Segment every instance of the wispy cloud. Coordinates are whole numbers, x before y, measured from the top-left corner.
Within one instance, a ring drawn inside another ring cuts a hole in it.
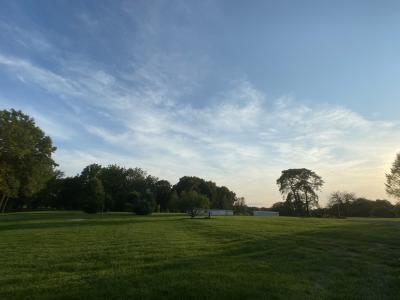
[[[371,194],[377,197],[382,195],[382,182],[384,169],[397,147],[395,133],[399,126],[395,123],[368,120],[360,115],[343,107],[332,107],[327,105],[312,107],[290,98],[268,99],[263,92],[256,88],[248,81],[235,81],[235,88],[218,94],[214,103],[204,107],[200,107],[179,103],[173,95],[167,92],[170,88],[169,83],[159,82],[159,76],[154,77],[155,83],[150,83],[152,94],[142,88],[131,88],[104,71],[86,66],[71,65],[60,74],[37,66],[27,60],[1,55],[0,64],[10,69],[16,74],[24,74],[25,81],[39,86],[58,97],[85,101],[108,117],[119,121],[120,126],[112,129],[97,124],[81,123],[82,127],[91,135],[114,147],[114,153],[101,152],[91,149],[73,150],[69,152],[61,150],[58,156],[62,168],[68,168],[68,173],[77,173],[83,165],[97,160],[103,163],[112,163],[111,157],[123,164],[137,163],[157,174],[164,174],[173,180],[186,174],[196,174],[221,181],[248,197],[252,203],[261,204],[279,198],[273,183],[281,169],[287,167],[309,167],[323,174],[327,182],[326,191],[340,188],[339,183],[332,186],[333,178],[339,176],[345,180],[345,184],[360,193]],[[54,138],[61,138],[59,131],[65,137],[71,136],[38,113],[32,112]],[[163,101],[154,101],[154,93],[163,95]],[[265,178],[264,189],[259,186],[259,178]],[[153,75],[147,74],[146,81],[151,81]],[[130,151],[136,158],[130,157]],[[354,181],[353,185],[346,181]],[[246,182],[245,188],[241,182]],[[374,182],[381,176],[381,180]]]
[[[299,99],[285,95],[276,99],[267,96],[266,92],[249,80],[237,79],[236,75],[226,79],[227,84],[211,95],[195,94],[204,83],[205,71],[211,64],[208,55],[199,55],[192,61],[179,49],[163,51],[154,46],[153,39],[163,30],[159,14],[162,5],[156,9],[139,10],[126,1],[122,10],[132,18],[146,47],[128,57],[125,67],[114,69],[86,56],[72,55],[67,51],[50,64],[36,61],[28,56],[0,52],[0,70],[9,77],[18,80],[28,91],[32,88],[39,89],[54,101],[69,107],[71,111],[51,111],[31,103],[17,106],[36,118],[38,124],[59,143],[64,145],[57,150],[56,157],[61,169],[73,176],[89,163],[116,164],[143,167],[152,173],[175,182],[183,175],[197,175],[228,186],[248,199],[249,204],[268,205],[281,199],[274,182],[282,169],[293,167],[308,167],[322,175],[326,182],[324,196],[335,189],[345,189],[370,197],[384,197],[384,175],[398,147],[399,123],[385,120],[372,120],[343,106],[324,104],[305,104]],[[0,24],[7,32],[15,33],[21,47],[32,44],[37,51],[44,53],[60,53],[59,49],[38,30],[29,31],[6,24]],[[101,30],[99,20],[86,12],[75,15],[76,19],[89,30]],[[188,100],[194,97],[200,98],[201,105]],[[187,12],[188,7],[183,3],[177,9]]]
[[[18,45],[22,47],[31,51],[44,52],[48,52],[54,50],[51,43],[49,43],[45,36],[39,31],[33,28],[25,29],[19,26],[8,23],[0,20],[0,25],[1,31],[0,35],[5,39],[14,41],[14,45]]]

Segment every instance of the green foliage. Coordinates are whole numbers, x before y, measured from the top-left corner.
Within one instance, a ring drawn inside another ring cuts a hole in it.
[[[107,211],[114,210],[123,212],[127,196],[131,191],[128,187],[127,169],[116,165],[110,165],[102,168],[100,176],[103,184],[106,195],[105,210]]]
[[[293,212],[291,208],[290,203],[286,202],[276,202],[271,206],[270,210],[273,211],[279,212],[279,215],[282,216],[288,216],[292,215]]]
[[[371,212],[374,207],[374,201],[363,198],[357,198],[352,202],[350,207],[349,210],[349,216],[356,217],[367,217],[371,215]]]
[[[71,177],[63,178],[59,180],[59,192],[57,198],[55,199],[55,203],[52,207],[60,209],[73,210],[77,210],[81,209],[81,203],[84,198],[84,186],[81,180],[78,176],[74,176],[76,177]]]
[[[53,170],[56,165],[51,156],[56,149],[52,144],[50,137],[46,136],[42,130],[36,126],[34,120],[20,111],[12,110],[9,111],[5,110],[0,111],[0,207],[0,211],[5,209],[7,205],[7,199],[10,197],[14,198],[19,197],[30,197],[44,188],[47,182],[53,175]]]
[[[184,191],[181,193],[180,200],[180,205],[181,209],[185,211],[193,218],[201,213],[201,212],[210,207],[210,203],[209,199],[205,196],[200,194],[195,191]]]
[[[240,197],[236,198],[234,203],[233,206],[233,210],[235,215],[246,215],[247,213],[247,206],[244,197]]]
[[[386,200],[370,200],[363,198],[357,198],[353,193],[341,192],[334,192],[331,196],[330,201],[328,206],[322,214],[329,216],[342,217],[380,217],[384,218],[395,217],[397,213],[396,208],[392,203]]]
[[[154,196],[150,193],[146,193],[142,194],[138,192],[133,192],[131,193],[130,193],[127,200],[128,200],[127,204],[135,214],[140,215],[147,215],[152,213],[155,209],[156,203],[154,199]]]
[[[88,182],[83,184],[85,184],[85,192],[83,202],[83,211],[87,213],[96,213],[100,211],[103,211],[104,207],[105,195],[103,186],[99,178],[97,177],[93,177],[95,178],[90,178]]]
[[[168,210],[171,212],[180,212],[182,211],[180,207],[180,199],[176,190],[174,190],[171,192],[170,199],[168,205]]]
[[[173,190],[177,192],[179,196],[184,192],[196,191],[199,194],[206,196],[210,202],[210,208],[221,209],[232,209],[234,202],[236,198],[236,194],[224,186],[218,187],[214,182],[210,181],[206,181],[200,178],[192,176],[183,176],[175,186],[174,184]]]
[[[95,178],[100,181],[103,191],[101,211],[132,211],[132,202],[129,198],[131,193],[137,193],[142,195],[135,207],[142,207],[142,209],[137,209],[138,213],[150,213],[156,210],[163,212],[169,211],[178,212],[183,212],[187,210],[179,196],[183,192],[195,191],[199,194],[209,199],[209,207],[225,209],[232,209],[236,198],[235,193],[223,186],[218,188],[213,182],[194,177],[183,177],[173,188],[167,180],[160,180],[156,177],[149,175],[143,170],[139,168],[126,168],[115,165],[104,167],[98,164],[92,164],[85,167],[78,176],[64,178],[54,173],[43,191],[29,197],[16,199],[14,208],[20,208],[24,205],[29,203],[28,208],[50,208],[92,211],[99,211],[95,201],[92,196],[94,190],[89,188]]]
[[[61,208],[63,207],[57,207],[58,199],[60,197],[61,187],[62,187],[61,183],[64,175],[62,171],[56,170],[53,175],[48,181],[44,189],[37,193],[27,204],[27,206],[36,209],[40,207],[44,207],[49,208],[54,207]],[[76,197],[76,195],[73,196]]]
[[[394,205],[388,201],[386,200],[376,200],[374,204],[374,208],[371,211],[371,216],[374,217],[386,217],[388,218],[397,216],[394,210]]]
[[[156,182],[155,187],[155,199],[160,208],[161,211],[167,211],[168,209],[168,203],[170,200],[172,187],[170,183],[168,181],[164,180],[160,180]]]
[[[98,164],[92,164],[87,166],[81,171],[80,178],[83,184],[87,184],[88,183],[95,178],[100,178],[101,176],[102,170],[102,166]]]
[[[395,212],[393,211],[394,210],[387,207],[381,206],[380,207],[376,207],[371,210],[371,216],[374,217],[388,218],[395,217]]]

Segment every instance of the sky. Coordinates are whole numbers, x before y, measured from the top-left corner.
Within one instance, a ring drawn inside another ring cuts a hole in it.
[[[2,0],[0,5],[0,109],[17,109],[31,115],[58,148],[53,157],[67,176],[77,175],[84,166],[93,163],[105,165],[114,163],[128,167],[139,167],[174,184],[183,176],[198,176],[226,186],[245,198],[248,205],[267,206],[282,199],[275,184],[283,169],[309,167],[326,181],[320,196],[321,205],[325,204],[330,193],[337,190],[354,192],[359,196],[375,199],[388,198],[384,189],[385,175],[400,148],[400,1],[256,1],[189,1],[148,1]]]

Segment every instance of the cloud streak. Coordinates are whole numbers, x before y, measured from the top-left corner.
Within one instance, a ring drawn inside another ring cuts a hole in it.
[[[153,100],[153,96],[140,90],[129,89],[113,77],[100,70],[75,69],[73,74],[93,74],[92,76],[72,77],[68,70],[63,74],[58,74],[34,65],[27,61],[3,56],[0,59],[0,63],[18,74],[25,73],[25,80],[37,85],[58,96],[61,90],[62,97],[84,100],[110,118],[118,120],[120,126],[112,129],[100,125],[82,122],[81,126],[93,139],[99,139],[113,148],[113,152],[85,149],[66,151],[60,148],[58,157],[61,167],[66,169],[69,174],[77,173],[84,165],[96,161],[107,164],[116,161],[125,165],[137,164],[173,181],[184,175],[198,175],[218,181],[229,186],[248,197],[250,202],[260,205],[279,198],[273,183],[281,169],[288,167],[310,167],[326,177],[326,191],[341,188],[340,184],[365,195],[382,196],[383,187],[377,190],[376,178],[381,185],[385,168],[396,149],[396,138],[394,134],[399,128],[397,123],[368,120],[360,115],[343,107],[333,107],[326,105],[315,107],[308,106],[287,97],[274,100],[267,99],[266,95],[247,81],[235,81],[234,87],[217,95],[218,101],[208,106],[197,108],[188,104],[181,104],[171,97],[168,105]],[[57,139],[61,138],[53,129],[58,127],[47,123],[39,113],[31,112]],[[153,92],[162,94],[168,85],[164,85]],[[266,182],[260,188],[260,177]],[[343,178],[344,183],[338,182],[337,176]],[[70,139],[71,133],[62,137]]]
[[[55,112],[47,110],[44,106],[36,107],[34,103],[16,104],[15,108],[23,109],[36,118],[38,124],[62,146],[57,150],[56,159],[61,169],[69,175],[77,174],[85,165],[95,162],[105,164],[117,163],[129,167],[140,166],[160,177],[165,177],[174,183],[183,175],[197,175],[228,186],[241,195],[245,196],[250,204],[266,206],[281,199],[274,182],[284,168],[306,167],[314,170],[326,180],[323,199],[333,190],[344,189],[370,197],[384,197],[384,175],[398,147],[399,123],[382,120],[371,120],[343,106],[324,104],[305,104],[299,99],[285,95],[277,99],[268,97],[266,92],[249,80],[239,79],[234,77],[227,79],[228,84],[198,103],[185,100],[194,97],[203,97],[197,93],[204,82],[200,65],[209,63],[206,55],[193,62],[187,62],[178,50],[174,55],[157,50],[148,55],[142,53],[140,62],[130,60],[122,71],[108,68],[89,58],[76,55],[61,57],[50,65],[39,63],[27,57],[0,52],[0,70],[10,78],[17,80],[24,89],[39,89],[55,102],[62,104],[69,108]],[[35,47],[41,52],[60,51],[38,31],[34,35],[40,37]],[[138,27],[154,36],[159,28],[157,15],[153,15],[151,25],[137,18]],[[100,24],[85,13],[76,17],[93,30]],[[8,31],[17,33],[19,41],[26,35],[26,30],[9,27]]]

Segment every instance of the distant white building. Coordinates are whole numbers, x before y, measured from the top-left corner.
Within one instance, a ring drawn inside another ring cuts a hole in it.
[[[254,211],[253,214],[255,216],[279,216],[279,212],[271,211]]]
[[[212,215],[233,215],[233,210],[229,210],[217,209],[209,209],[207,213],[209,212]]]
[[[204,209],[204,210],[201,214],[201,215],[220,216],[229,216],[233,215],[233,210],[215,209]]]

